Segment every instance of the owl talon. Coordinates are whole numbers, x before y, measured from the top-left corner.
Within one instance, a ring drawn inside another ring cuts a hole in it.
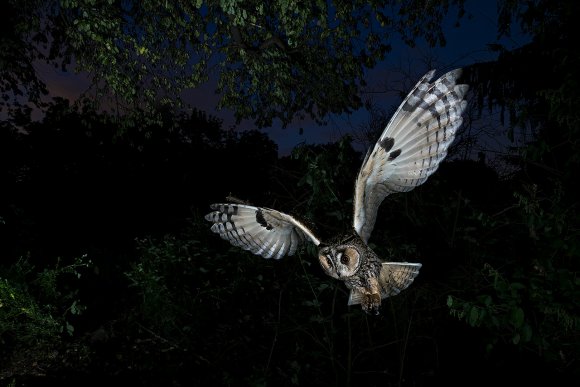
[[[380,315],[381,298],[379,294],[369,294],[367,295],[366,295],[364,300],[362,303],[362,309],[367,313],[373,315]]]

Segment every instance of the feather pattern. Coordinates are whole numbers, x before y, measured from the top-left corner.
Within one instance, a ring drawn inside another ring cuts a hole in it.
[[[399,262],[382,262],[382,266],[378,277],[378,281],[381,299],[396,295],[411,285],[418,274],[420,269],[423,266],[419,263]],[[348,305],[353,305],[360,304],[365,301],[366,294],[358,289],[352,289],[349,296]]]
[[[462,116],[467,104],[464,98],[468,89],[467,85],[457,85],[456,81],[462,72],[458,69],[445,74],[432,83],[428,83],[434,75],[434,69],[423,76],[399,107],[384,130],[376,144],[367,154],[357,177],[355,185],[354,216],[354,228],[366,243],[374,227],[378,209],[385,197],[392,193],[409,191],[425,182],[430,175],[437,169],[441,161],[446,157],[448,149],[455,137],[456,132],[462,123]]]
[[[419,263],[397,262],[383,262],[379,278],[379,282],[381,289],[381,298],[384,298],[396,295],[411,285],[415,278],[419,274],[419,270],[423,266]]]
[[[219,235],[223,239],[227,240],[233,245],[252,252],[265,258],[272,258],[279,259],[286,255],[293,255],[299,247],[309,240],[318,246],[320,242],[309,229],[293,217],[287,214],[272,209],[242,204],[212,204],[211,207],[214,211],[206,215],[205,219],[212,222],[211,230]]]

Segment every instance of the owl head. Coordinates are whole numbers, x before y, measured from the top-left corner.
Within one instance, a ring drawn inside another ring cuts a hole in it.
[[[353,276],[358,270],[361,263],[361,255],[357,247],[351,244],[341,244],[337,245],[332,245],[322,246],[319,250],[319,261],[326,274],[337,279],[344,279]]]

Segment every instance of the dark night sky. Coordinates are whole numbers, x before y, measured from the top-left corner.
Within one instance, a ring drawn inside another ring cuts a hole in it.
[[[363,99],[371,98],[377,105],[386,110],[396,107],[400,102],[400,96],[395,92],[377,92],[386,88],[406,90],[400,81],[402,72],[410,74],[417,79],[429,70],[424,60],[428,59],[434,63],[439,75],[444,71],[470,64],[494,59],[496,54],[487,49],[489,43],[501,43],[509,49],[521,46],[527,42],[526,37],[514,30],[511,38],[497,39],[496,1],[487,1],[467,0],[466,5],[466,14],[461,21],[460,27],[455,26],[456,12],[451,11],[445,22],[447,45],[443,47],[430,48],[423,42],[419,42],[416,48],[411,48],[394,39],[392,43],[393,48],[384,61],[367,73],[366,78],[369,93],[363,94]],[[284,129],[279,122],[268,128],[263,129],[278,146],[280,155],[287,155],[297,144],[304,143],[311,144],[332,142],[338,140],[343,135],[356,130],[359,125],[369,120],[369,112],[362,108],[352,114],[332,115],[328,118],[328,124],[322,127],[310,120],[297,120]],[[37,69],[41,77],[47,84],[52,95],[75,99],[88,88],[89,84],[85,76],[69,72],[62,72],[49,66],[38,64]],[[185,98],[191,105],[222,119],[226,128],[235,124],[233,112],[226,109],[217,110],[218,96],[214,94],[215,77],[200,87],[183,93]],[[237,126],[240,130],[253,129],[253,122],[245,120]],[[300,127],[304,129],[303,134],[299,134]],[[407,88],[412,84],[406,81]]]

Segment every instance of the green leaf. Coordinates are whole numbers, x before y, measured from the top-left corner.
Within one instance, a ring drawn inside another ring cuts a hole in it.
[[[517,307],[511,310],[511,321],[514,326],[514,327],[518,328],[522,326],[524,322],[524,312],[522,308]]]
[[[73,335],[74,331],[74,326],[72,325],[68,322],[66,322],[66,327],[67,333],[71,336]]]
[[[525,285],[519,282],[512,282],[510,285],[510,287],[514,290],[518,290],[525,289]]]
[[[472,307],[470,311],[469,318],[469,320],[468,321],[471,326],[478,326],[479,312],[477,307]]]
[[[523,342],[528,342],[531,340],[532,334],[532,329],[530,325],[529,324],[525,324],[522,329],[521,333]]]

